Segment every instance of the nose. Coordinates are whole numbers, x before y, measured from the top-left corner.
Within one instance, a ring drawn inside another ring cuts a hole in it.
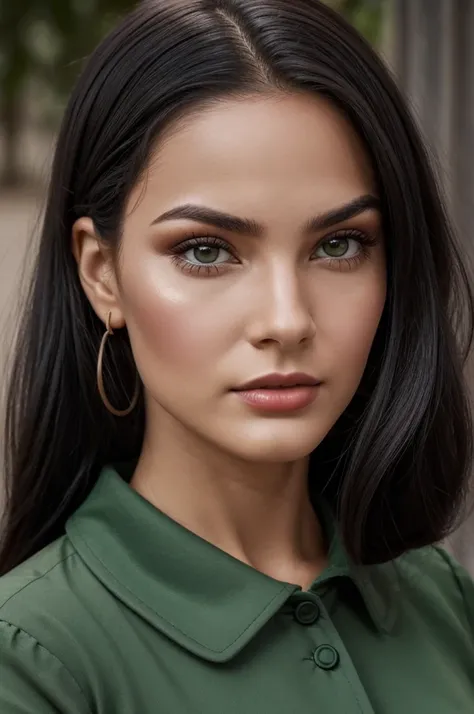
[[[310,302],[307,287],[304,276],[298,276],[297,271],[294,266],[274,266],[267,270],[266,276],[259,275],[259,283],[254,293],[253,310],[253,316],[249,323],[249,340],[256,347],[260,349],[271,344],[278,345],[281,350],[291,350],[310,342],[315,334],[315,323],[312,315]]]

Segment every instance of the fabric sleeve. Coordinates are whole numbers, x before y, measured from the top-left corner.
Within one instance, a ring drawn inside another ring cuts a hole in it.
[[[32,637],[21,629],[6,622],[0,620],[0,714],[92,714],[88,704],[76,681],[59,660]]]

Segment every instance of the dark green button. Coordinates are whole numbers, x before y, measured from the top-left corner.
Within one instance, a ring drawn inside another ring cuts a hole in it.
[[[310,625],[315,623],[318,619],[320,615],[320,610],[319,606],[315,603],[311,601],[303,601],[298,604],[295,610],[295,618],[300,624],[305,625]]]
[[[339,661],[339,653],[332,646],[326,645],[322,645],[316,649],[313,655],[313,658],[317,666],[322,669],[329,670],[334,669],[338,665]]]

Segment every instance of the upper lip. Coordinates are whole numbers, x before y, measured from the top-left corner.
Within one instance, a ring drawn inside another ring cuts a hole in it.
[[[239,391],[262,388],[270,388],[304,386],[316,386],[320,384],[320,381],[309,375],[304,373],[294,372],[296,373],[286,374],[272,373],[253,379],[238,387],[237,387],[235,391]]]

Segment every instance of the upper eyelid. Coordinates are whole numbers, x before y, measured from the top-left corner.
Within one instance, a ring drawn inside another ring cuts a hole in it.
[[[207,241],[223,244],[232,248],[232,246],[228,240],[216,235],[203,233],[203,234],[196,233],[186,238],[174,246],[178,248],[189,244],[204,243]],[[372,232],[352,227],[343,227],[334,229],[328,229],[328,232],[317,241],[318,244],[335,235],[346,234],[360,235],[362,236],[367,235]]]
[[[196,234],[188,237],[176,244],[177,248],[191,244],[210,242],[219,243],[229,245],[228,241],[218,236],[201,234]]]
[[[237,251],[225,240],[216,236],[205,235],[201,236],[197,235],[198,236],[192,236],[185,239],[174,245],[170,250],[171,253],[177,253],[184,252],[200,245],[210,244],[216,247],[226,250],[232,254]]]

